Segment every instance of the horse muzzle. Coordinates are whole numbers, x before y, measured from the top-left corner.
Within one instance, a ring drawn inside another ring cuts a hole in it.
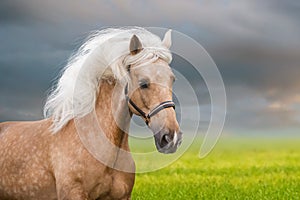
[[[155,144],[157,149],[160,153],[168,154],[176,152],[177,148],[181,145],[182,141],[182,132],[179,131],[177,134],[177,132],[171,133],[164,131],[160,131],[154,135],[155,140]]]

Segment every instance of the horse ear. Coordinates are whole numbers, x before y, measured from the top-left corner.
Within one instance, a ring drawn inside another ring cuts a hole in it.
[[[164,46],[169,49],[171,47],[172,43],[171,34],[172,30],[170,28],[165,34],[163,39],[162,42],[163,46]]]
[[[142,44],[139,39],[136,35],[133,35],[130,41],[130,47],[129,47],[131,55],[135,55],[140,52],[143,48],[142,49]]]

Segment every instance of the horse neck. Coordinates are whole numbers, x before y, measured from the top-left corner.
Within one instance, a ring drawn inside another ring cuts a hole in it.
[[[128,111],[128,108],[126,103],[124,94],[123,87],[117,84],[115,80],[108,80],[104,79],[106,80],[101,80],[100,85],[98,97],[96,103],[95,109],[99,124],[104,133],[109,140],[116,146],[121,148],[125,150],[129,150],[128,143],[128,133],[130,121],[131,117]]]

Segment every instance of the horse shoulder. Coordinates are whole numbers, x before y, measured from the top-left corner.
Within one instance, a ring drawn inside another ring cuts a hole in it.
[[[50,194],[55,194],[55,188],[54,179],[50,168],[48,156],[48,142],[46,137],[49,126],[47,121],[43,120],[42,121],[24,122],[6,122],[0,124],[1,129],[0,132],[0,174],[0,190],[5,191],[6,195],[12,198],[25,197],[30,199],[35,197],[39,197],[39,199],[52,199]]]

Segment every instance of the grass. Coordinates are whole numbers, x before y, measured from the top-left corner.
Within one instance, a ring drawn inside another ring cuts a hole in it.
[[[152,199],[166,200],[183,199],[206,199],[210,200],[217,199],[239,199],[243,200],[252,199],[272,199],[285,200],[300,199],[300,139],[284,139],[280,138],[274,139],[252,139],[246,138],[234,139],[229,138],[225,139],[221,139],[212,153],[207,157],[203,159],[198,158],[200,142],[196,142],[182,157],[170,165],[160,170],[153,172],[137,174],[134,189],[132,195],[132,200]]]

